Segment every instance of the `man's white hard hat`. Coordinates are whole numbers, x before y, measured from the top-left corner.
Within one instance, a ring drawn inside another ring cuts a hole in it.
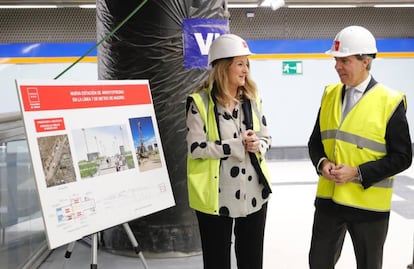
[[[219,59],[240,56],[246,56],[252,54],[245,40],[238,36],[233,34],[223,34],[214,40],[209,49],[208,58],[208,64],[211,65],[214,61]]]
[[[370,31],[363,27],[359,26],[348,26],[339,32],[336,36],[333,42],[331,49],[325,52],[325,53],[334,57],[346,57],[352,55],[358,55],[377,54],[376,40]]]

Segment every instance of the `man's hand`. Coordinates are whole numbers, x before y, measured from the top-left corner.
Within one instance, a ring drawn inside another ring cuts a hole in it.
[[[335,179],[334,175],[331,174],[331,170],[335,168],[335,164],[331,162],[327,159],[324,159],[321,165],[321,172],[324,177],[328,179],[335,180]]]
[[[345,164],[341,164],[334,167],[330,172],[333,177],[336,184],[341,185],[349,182],[354,180],[358,175],[358,169],[355,167],[350,166]]]

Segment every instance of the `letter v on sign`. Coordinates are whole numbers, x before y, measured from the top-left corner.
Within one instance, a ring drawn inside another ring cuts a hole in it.
[[[195,36],[196,41],[201,53],[201,55],[208,55],[208,52],[213,40],[220,36],[220,33],[208,33],[205,41],[203,38],[202,33],[194,33],[194,38]]]

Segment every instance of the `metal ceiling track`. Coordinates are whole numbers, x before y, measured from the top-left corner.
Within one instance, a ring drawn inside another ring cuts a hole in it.
[[[309,6],[316,5],[314,6],[322,5],[331,6],[344,5],[364,6],[385,5],[403,5],[414,4],[414,0],[347,0],[341,0],[337,1],[327,0],[285,0],[285,6],[305,5]],[[97,1],[93,0],[0,0],[0,5],[16,6],[23,5],[35,6],[36,5],[45,5],[61,7],[67,7],[83,5],[95,5]],[[264,0],[228,0],[228,4],[233,4],[248,5],[248,4],[261,6],[260,5]]]

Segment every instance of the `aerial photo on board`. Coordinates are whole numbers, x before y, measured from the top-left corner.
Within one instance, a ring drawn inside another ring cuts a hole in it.
[[[73,161],[67,135],[58,135],[54,136],[40,137],[37,140],[41,158],[46,183],[47,187],[50,187],[64,184],[76,181],[76,176],[75,171],[73,165]]]

